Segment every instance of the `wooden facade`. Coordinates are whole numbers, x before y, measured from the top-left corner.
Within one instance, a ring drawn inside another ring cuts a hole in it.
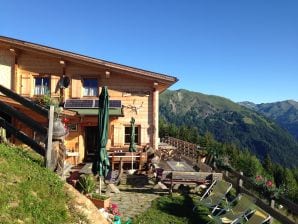
[[[148,144],[156,149],[159,141],[158,136],[158,109],[159,93],[163,91],[178,80],[174,77],[147,71],[69,52],[40,45],[0,36],[0,84],[8,88],[25,97],[32,99],[39,98],[48,93],[52,99],[56,99],[60,104],[65,106],[65,102],[71,99],[84,100],[97,100],[102,86],[108,86],[110,101],[121,101],[121,108],[115,113],[110,113],[108,149],[118,150],[125,150],[128,146],[125,136],[129,129],[131,117],[135,117],[137,134],[137,144],[138,148],[142,148]],[[84,108],[64,108],[65,113],[63,113],[62,118],[67,118],[70,132],[65,139],[66,148],[71,152],[75,152],[79,155],[76,162],[80,162],[87,158],[88,153],[92,154],[92,147],[95,147],[96,132],[98,123],[97,116],[94,112],[95,108],[88,110]],[[19,104],[11,101],[1,94],[0,100],[12,105],[28,115],[32,116],[41,123],[47,126],[47,121],[43,118],[31,111],[25,109]],[[37,136],[34,130],[30,129],[24,124],[12,118],[11,121],[14,126],[33,138],[40,138],[42,142],[42,136]],[[48,88],[47,93],[40,91],[37,87],[42,81],[42,87],[46,84]],[[86,86],[90,82],[93,86],[96,82],[96,87],[92,86],[90,95],[89,90]],[[63,86],[63,80],[69,81],[69,85]],[[16,139],[11,139],[14,143],[18,143]]]

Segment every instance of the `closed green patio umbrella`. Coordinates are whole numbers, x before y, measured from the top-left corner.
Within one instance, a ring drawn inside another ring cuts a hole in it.
[[[98,139],[98,149],[96,155],[95,161],[94,161],[92,169],[94,173],[98,173],[100,177],[106,177],[108,173],[110,165],[108,156],[106,148],[108,137],[109,115],[109,101],[108,90],[106,86],[104,86],[99,97],[99,104],[98,125],[99,130]]]
[[[130,142],[129,150],[131,153],[132,159],[131,168],[131,172],[134,172],[133,165],[133,152],[136,152],[135,137],[135,119],[132,117],[130,122],[131,124]]]
[[[136,152],[135,137],[135,120],[132,116],[131,118],[131,122],[130,120],[131,126],[130,141],[129,151],[132,152]]]

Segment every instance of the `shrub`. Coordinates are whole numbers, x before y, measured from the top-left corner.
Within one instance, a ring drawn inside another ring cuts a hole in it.
[[[80,176],[78,184],[78,188],[79,188],[78,190],[85,194],[90,194],[95,191],[96,184],[95,183],[94,177],[91,175],[83,175],[81,176]]]

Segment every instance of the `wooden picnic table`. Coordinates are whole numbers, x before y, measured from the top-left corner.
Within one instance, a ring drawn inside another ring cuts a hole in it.
[[[181,185],[186,185],[192,187],[196,187],[202,185],[208,185],[212,180],[217,179],[222,179],[222,174],[220,173],[202,172],[198,172],[193,169],[191,165],[190,165],[185,161],[176,161],[170,160],[172,161],[163,161],[159,163],[160,167],[156,168],[157,180],[157,185],[163,189],[168,189],[171,194],[173,189],[177,189]]]
[[[202,172],[188,171],[157,171],[158,175],[157,178],[158,183],[156,184],[159,186],[163,189],[168,189],[170,194],[171,192],[172,194],[173,189],[178,189],[180,185],[184,185],[192,187],[196,187],[202,185],[206,185],[210,183],[212,178],[211,174],[209,173]]]

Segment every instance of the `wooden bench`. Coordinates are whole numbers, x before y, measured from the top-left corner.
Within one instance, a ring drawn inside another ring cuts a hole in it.
[[[144,164],[147,163],[147,153],[145,152],[132,152],[134,153],[128,152],[113,152],[109,154],[109,158],[111,162],[112,170],[114,170],[115,164],[119,164],[120,168],[121,171],[123,164],[129,164],[134,163],[132,164],[138,163],[139,165],[139,169],[141,169]]]

